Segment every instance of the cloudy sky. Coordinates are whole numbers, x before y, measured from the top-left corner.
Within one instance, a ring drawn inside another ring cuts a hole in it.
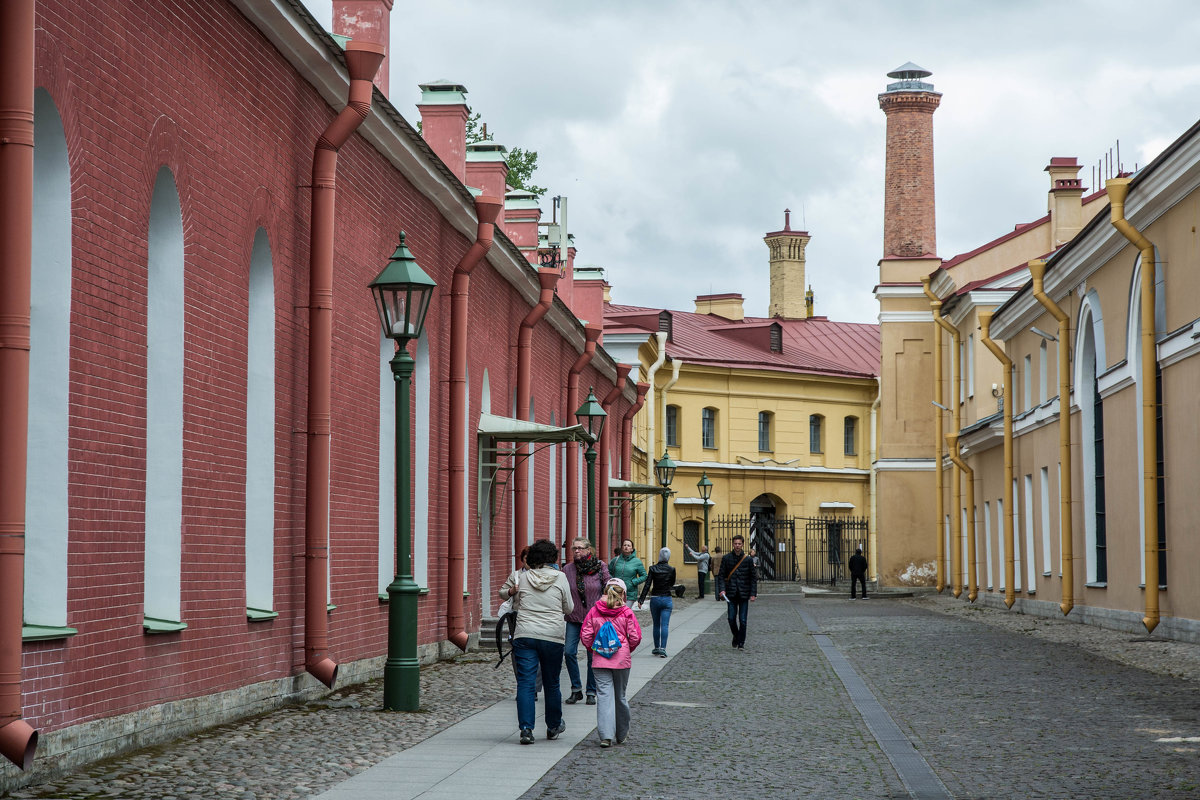
[[[770,0],[623,0],[522,3],[475,0],[397,1],[392,17],[391,100],[415,124],[418,83],[447,78],[466,85],[471,109],[481,113],[498,143],[532,149],[540,155],[534,182],[568,198],[579,264],[604,267],[617,303],[691,310],[696,294],[741,291],[750,315],[765,315],[768,295],[766,232],[782,229],[784,207],[792,209],[792,227],[810,231],[806,276],[815,293],[817,313],[845,321],[876,322],[877,306],[872,294],[881,255],[885,119],[876,100],[889,81],[885,73],[910,60],[933,72],[929,80],[944,97],[934,119],[939,256],[950,258],[1045,214],[1050,157],[1077,156],[1085,186],[1096,187],[1093,168],[1118,146],[1126,168],[1145,164],[1200,117],[1200,9],[1191,0],[1126,2],[1047,0],[909,0],[905,2]],[[330,0],[304,0],[317,18],[329,25]]]

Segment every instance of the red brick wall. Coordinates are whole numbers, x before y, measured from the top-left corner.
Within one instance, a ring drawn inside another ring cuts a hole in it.
[[[68,624],[80,632],[69,639],[25,645],[23,684],[25,714],[33,726],[46,730],[298,673],[303,669],[304,472],[306,451],[307,290],[310,175],[314,143],[335,114],[254,27],[223,2],[109,0],[56,0],[38,3],[38,85],[47,88],[62,116],[71,159],[73,236]],[[401,227],[416,258],[440,285],[426,327],[431,357],[430,594],[421,600],[420,642],[444,640],[445,499],[449,300],[452,270],[470,243],[366,142],[355,135],[339,152],[334,284],[331,512],[330,657],[341,663],[384,653],[386,608],[377,598],[379,331],[366,285],[391,255]],[[185,366],[182,562],[182,634],[147,636],[142,631],[145,459],[146,267],[150,198],[156,174],[165,165],[175,176],[182,206],[185,252]],[[259,226],[269,235],[277,294],[275,621],[251,624],[245,618],[244,576],[246,324],[250,252]],[[489,371],[495,413],[507,413],[515,374],[516,329],[529,304],[485,262],[471,278],[470,413],[478,414],[484,368]],[[534,381],[539,422],[564,413],[566,372],[578,353],[544,320],[535,333]],[[468,629],[477,629],[481,613],[475,446],[471,447]],[[511,499],[493,530],[493,587],[507,572]],[[549,474],[542,458],[532,491],[544,498]],[[545,501],[536,505],[537,531],[549,530]],[[590,368],[580,384],[611,385]]]
[[[884,257],[919,257],[936,254],[933,142],[932,116],[940,101],[940,95],[929,92],[896,92],[879,95],[880,105],[887,117],[885,187]]]

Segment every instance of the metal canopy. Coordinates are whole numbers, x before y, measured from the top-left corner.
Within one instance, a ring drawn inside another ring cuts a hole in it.
[[[594,440],[581,425],[566,427],[559,427],[483,413],[480,417],[478,428],[479,435],[488,436],[502,442],[555,443],[570,442],[589,442]],[[657,486],[654,491],[659,491]]]
[[[614,478],[610,478],[608,482],[608,487],[610,492],[623,492],[631,494],[663,494],[665,490],[661,486],[638,483]]]

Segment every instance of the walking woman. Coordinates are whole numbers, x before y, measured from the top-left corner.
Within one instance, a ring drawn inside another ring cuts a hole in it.
[[[570,587],[574,609],[566,618],[566,636],[564,657],[571,684],[571,695],[564,700],[568,704],[574,704],[584,698],[585,684],[581,681],[578,660],[578,647],[582,625],[586,615],[593,605],[601,599],[605,585],[610,577],[606,564],[596,557],[594,547],[585,536],[574,539],[572,546],[573,561],[564,566],[563,572]],[[597,689],[593,667],[593,652],[585,647],[587,663],[586,684],[587,705],[596,704]]]
[[[653,625],[653,654],[665,658],[667,657],[666,647],[669,629],[669,623],[673,607],[672,593],[676,582],[676,569],[669,564],[671,550],[665,547],[660,550],[658,562],[648,570],[648,580],[644,583],[638,605],[644,603],[646,596],[650,595],[650,607]]]
[[[641,628],[633,611],[627,606],[625,584],[619,578],[612,578],[606,583],[604,595],[590,610],[584,620],[581,632],[581,640],[588,649],[593,648],[597,633],[606,622],[611,621],[620,640],[620,648],[608,658],[599,652],[595,653],[594,670],[598,692],[597,715],[597,731],[602,749],[610,747],[615,739],[617,744],[623,743],[629,734],[631,714],[626,692],[632,660],[632,652],[639,646],[642,636]]]

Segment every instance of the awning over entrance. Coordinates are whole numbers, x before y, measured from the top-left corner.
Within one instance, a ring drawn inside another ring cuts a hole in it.
[[[661,486],[638,483],[614,478],[610,478],[608,484],[609,492],[622,492],[630,494],[662,494],[664,490]]]
[[[595,440],[581,425],[566,427],[559,427],[484,413],[480,415],[478,434],[488,436],[502,442],[556,443],[568,442],[580,442],[587,443]]]

